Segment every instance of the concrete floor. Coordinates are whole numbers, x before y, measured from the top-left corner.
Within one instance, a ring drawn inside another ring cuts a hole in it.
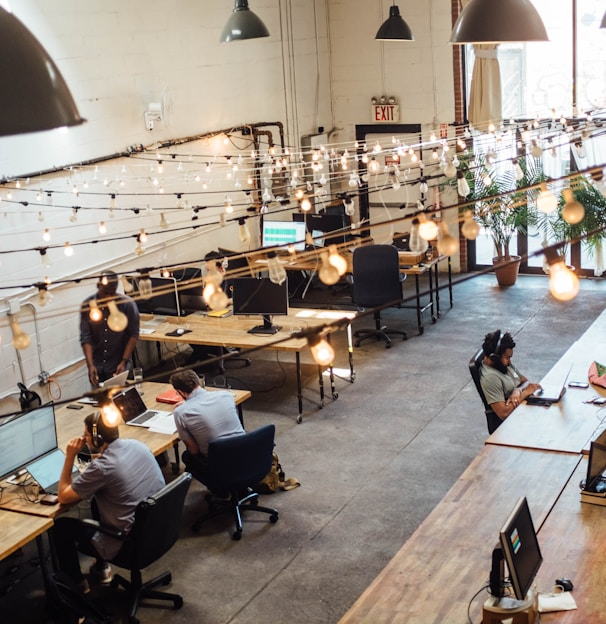
[[[143,623],[255,624],[259,622],[300,624],[335,623],[409,537],[482,448],[487,432],[481,402],[470,379],[467,362],[487,332],[500,328],[512,332],[517,342],[513,361],[530,379],[538,381],[603,310],[606,292],[604,280],[582,280],[580,295],[570,304],[560,304],[550,297],[545,276],[521,277],[515,287],[498,289],[493,275],[485,275],[455,286],[453,309],[443,305],[442,319],[432,325],[428,317],[424,335],[418,335],[413,310],[389,310],[383,315],[388,325],[408,330],[409,339],[386,350],[382,343],[368,342],[354,351],[356,383],[337,378],[338,399],[317,409],[315,367],[305,365],[305,411],[302,424],[297,424],[293,363],[288,356],[271,353],[254,354],[253,366],[242,369],[230,364],[229,381],[233,387],[250,387],[254,395],[243,407],[247,430],[272,421],[277,426],[276,448],[287,476],[299,478],[301,488],[260,498],[263,503],[279,508],[280,522],[271,525],[265,516],[246,516],[242,541],[231,541],[232,522],[226,515],[204,525],[199,533],[193,533],[189,526],[205,509],[203,487],[194,482],[187,500],[181,538],[166,557],[146,571],[145,577],[169,568],[174,572],[171,590],[182,594],[185,604],[179,612],[142,607],[138,614]],[[18,569],[1,577],[5,587],[21,573],[28,577],[0,600],[0,608],[11,616],[6,622],[44,622],[39,575],[31,572],[26,558],[34,553],[26,549],[23,557],[11,560]],[[91,594],[121,619],[117,590],[98,587]],[[337,366],[347,369],[344,335],[336,336]],[[338,305],[341,296],[324,293],[326,299]],[[490,548],[487,544],[486,572],[490,566]],[[369,324],[366,318],[356,326]]]

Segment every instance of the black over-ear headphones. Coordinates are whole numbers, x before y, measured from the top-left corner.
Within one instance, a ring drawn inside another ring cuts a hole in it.
[[[100,421],[101,416],[98,411],[93,418],[91,430],[91,441],[94,448],[99,449],[103,445],[105,441],[103,437],[98,430],[98,425]]]
[[[502,346],[503,334],[498,329],[499,333],[499,337],[493,352],[488,356],[495,368],[504,374],[507,372],[507,367],[503,365],[500,358],[502,354]]]

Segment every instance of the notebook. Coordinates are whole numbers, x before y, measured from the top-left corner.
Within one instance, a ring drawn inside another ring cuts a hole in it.
[[[160,428],[164,429],[170,422],[174,423],[172,413],[167,411],[153,410],[148,410],[136,386],[131,386],[111,399],[120,412],[124,421],[127,425],[140,426],[150,428]]]
[[[61,449],[57,448],[42,457],[29,464],[27,470],[31,476],[46,493],[51,494],[57,494],[59,481],[65,460],[65,454]],[[77,473],[78,469],[74,466],[72,472]]]
[[[557,403],[563,396],[566,390],[566,385],[572,366],[571,364],[562,382],[553,384],[542,385],[542,387],[536,391],[526,399],[528,404],[539,404],[541,405]]]

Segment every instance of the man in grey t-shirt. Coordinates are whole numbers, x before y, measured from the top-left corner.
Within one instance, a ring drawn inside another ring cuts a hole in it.
[[[101,523],[118,531],[128,533],[132,526],[137,505],[147,497],[154,494],[164,487],[165,480],[156,460],[148,447],[140,441],[131,439],[120,439],[118,427],[107,427],[98,413],[86,416],[84,436],[70,440],[67,446],[65,463],[60,477],[58,495],[60,504],[71,505],[83,499],[94,499]],[[60,517],[54,522],[53,537],[60,569],[87,590],[88,585],[81,572],[78,551],[94,557],[96,561],[90,570],[100,583],[111,582],[111,567],[105,562],[118,554],[122,544],[120,540],[98,532],[82,523],[78,518]],[[94,456],[89,466],[72,480],[72,468],[74,460],[86,443]]]
[[[170,379],[171,384],[185,400],[172,411],[179,437],[186,447],[182,457],[186,468],[195,478],[204,483],[207,461],[208,445],[213,440],[245,433],[239,418],[233,395],[228,391],[208,391],[203,388],[201,380],[193,370],[184,370],[173,374]]]

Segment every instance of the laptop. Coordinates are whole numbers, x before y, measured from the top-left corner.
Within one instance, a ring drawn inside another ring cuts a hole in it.
[[[171,412],[158,410],[148,410],[140,394],[135,386],[131,386],[111,399],[120,412],[124,421],[128,425],[147,427],[162,427],[167,424],[167,418],[174,422],[173,417]]]
[[[604,474],[606,471],[606,446],[598,441],[591,442],[588,464],[586,480],[582,483],[583,489],[587,492],[599,494],[606,497],[606,477]]]
[[[65,454],[61,449],[57,448],[26,466],[27,470],[31,476],[46,493],[51,494],[57,494],[60,476],[65,462]],[[73,465],[72,473],[78,473],[78,469]]]
[[[110,378],[99,384],[101,388],[118,387],[126,385],[126,383],[128,376],[129,372],[130,371],[126,370],[121,373],[113,376]]]
[[[561,383],[543,385],[525,400],[530,404],[535,404],[544,405],[558,403],[566,391],[566,384],[572,368],[572,364],[568,370],[565,377]]]

